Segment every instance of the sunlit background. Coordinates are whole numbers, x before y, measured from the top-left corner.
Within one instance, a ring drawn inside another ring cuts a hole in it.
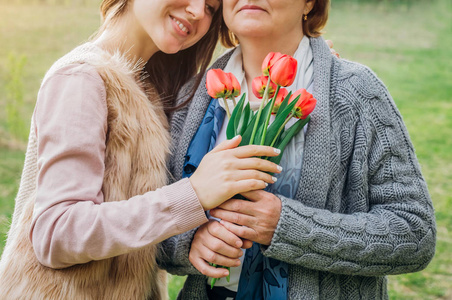
[[[330,18],[324,37],[334,40],[336,49],[343,58],[359,62],[372,68],[388,87],[406,123],[431,194],[436,211],[438,234],[436,256],[426,270],[416,273],[389,277],[390,299],[452,299],[452,113],[452,0],[351,0],[345,1],[333,0]],[[14,205],[14,198],[18,188],[30,122],[41,80],[46,71],[56,59],[87,39],[98,27],[100,20],[98,10],[100,1],[88,0],[0,0],[0,254],[3,248]],[[171,277],[169,289],[171,300],[175,298],[184,281],[184,277]]]

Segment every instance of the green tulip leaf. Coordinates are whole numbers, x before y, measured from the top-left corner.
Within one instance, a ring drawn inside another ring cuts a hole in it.
[[[242,140],[240,144],[240,146],[249,145],[253,129],[255,123],[257,118],[258,112],[256,112],[251,120],[242,136]],[[265,121],[265,117],[271,107],[271,102],[269,101],[262,111],[258,125],[258,130],[262,127]],[[257,141],[260,142],[260,139]],[[256,137],[254,140],[256,141]],[[256,134],[257,136],[257,131]]]
[[[240,110],[234,120],[234,124],[235,132],[236,135],[240,133],[239,132],[238,128],[239,124],[244,112],[244,106],[246,95],[247,94],[243,94],[240,100],[237,105],[240,109]]]
[[[253,145],[254,144],[255,145],[259,145],[261,141],[262,133],[263,135],[264,125],[264,121],[262,124],[258,124],[261,126],[258,126],[255,136]]]
[[[299,133],[300,130],[309,122],[310,118],[310,116],[303,120],[301,119],[294,124],[285,132],[284,133],[284,138],[282,135],[280,142],[275,147],[281,150],[281,154],[275,157],[270,158],[269,160],[277,164],[281,163],[280,162],[285,148],[292,138],[294,136]]]
[[[239,103],[235,106],[227,125],[226,133],[227,139],[231,139],[237,135],[238,134],[236,130],[238,122],[242,113],[244,101],[245,101],[245,94],[243,94]]]
[[[248,102],[246,106],[250,114],[246,125],[245,125],[247,129],[250,124],[252,119],[251,117],[254,116],[254,113],[251,108],[249,102]]]
[[[281,114],[284,109],[285,109],[289,102],[288,102],[292,94],[292,91],[290,91],[281,104],[277,112],[276,116],[277,118],[279,114]]]
[[[285,107],[281,112],[281,107],[279,110],[277,114],[275,119],[268,129],[267,134],[264,145],[270,145],[280,130],[281,127],[285,122],[288,116],[293,109],[297,101],[293,101]]]
[[[237,128],[236,127],[237,134],[243,135],[249,123],[250,118],[252,115],[252,111],[249,103],[247,103],[243,110],[242,114],[241,114],[239,122]]]
[[[296,122],[300,122],[302,124],[302,128],[309,122],[310,118],[310,116],[309,116],[305,119],[301,119]],[[290,134],[289,130],[291,127],[295,125],[295,124],[293,125],[285,132],[281,134],[281,140],[286,138],[286,136]],[[295,134],[293,135],[288,137],[289,139],[290,140]]]

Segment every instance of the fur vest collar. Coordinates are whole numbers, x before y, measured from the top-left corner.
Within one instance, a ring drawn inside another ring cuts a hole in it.
[[[36,259],[29,236],[35,198],[37,170],[37,149],[35,131],[32,125],[20,187],[17,197],[13,219],[0,265],[0,299],[162,299],[166,299],[166,273],[158,269],[155,261],[157,246],[152,245],[128,254],[58,270],[43,267]],[[56,70],[67,65],[77,63],[87,63],[95,66],[106,85],[108,114],[108,131],[106,143],[105,170],[103,185],[104,200],[107,202],[130,198],[135,195],[143,194],[167,184],[167,173],[166,162],[169,152],[169,137],[167,120],[157,95],[153,94],[151,89],[146,90],[136,82],[141,70],[139,65],[132,66],[119,54],[107,54],[89,42],[75,49],[55,63],[46,75],[43,82]]]

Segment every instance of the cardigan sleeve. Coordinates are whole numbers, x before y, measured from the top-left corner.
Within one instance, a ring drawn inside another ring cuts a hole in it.
[[[173,236],[163,241],[159,250],[157,258],[157,262],[160,268],[164,269],[172,274],[183,276],[191,274],[202,274],[189,262],[189,252],[191,247],[191,243],[198,228],[196,228],[180,234]],[[180,136],[181,136],[189,108],[189,104],[175,111],[172,116],[170,121],[171,139],[171,152],[175,153],[181,139]],[[193,78],[184,85],[178,95],[178,100],[176,105],[179,105],[186,101],[194,85],[196,78]],[[176,170],[174,162],[176,160],[172,158],[169,162],[169,169],[173,175],[172,180],[176,177],[179,178],[182,173],[182,170]]]
[[[345,89],[344,93],[350,95],[362,93],[358,98],[367,100],[357,104],[360,116],[355,133],[352,152],[340,201],[344,203],[368,203],[368,209],[353,208],[354,212],[350,213],[332,212],[326,209],[314,208],[307,205],[311,199],[294,200],[278,195],[282,203],[281,216],[269,248],[263,249],[263,255],[312,269],[340,274],[371,276],[378,276],[419,271],[427,266],[433,257],[435,250],[436,228],[432,203],[407,131],[399,113],[385,86],[366,68],[360,73],[353,75],[349,80],[351,89]]]
[[[45,81],[39,93],[35,112],[36,132],[38,144],[38,176],[36,200],[30,234],[35,253],[42,264],[54,268],[61,268],[120,255],[161,241],[173,235],[179,234],[202,224],[207,221],[202,207],[189,181],[185,179],[159,189],[116,202],[104,202],[102,189],[107,130],[107,113],[105,85],[95,68],[88,65],[71,65],[58,70]]]

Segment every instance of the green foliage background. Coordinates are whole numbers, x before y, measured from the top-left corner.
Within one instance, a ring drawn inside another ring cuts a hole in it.
[[[413,142],[435,206],[438,229],[437,254],[427,269],[421,272],[389,277],[390,299],[452,299],[452,257],[450,250],[452,246],[452,51],[452,9],[450,0],[433,0],[429,1],[413,0],[333,0],[330,18],[325,37],[334,41],[336,50],[345,58],[369,65],[387,85],[403,116]],[[88,38],[99,26],[98,2],[94,0],[0,0],[0,253],[3,247],[14,206],[14,199],[19,183],[29,125],[41,79],[54,60]],[[176,276],[171,278],[169,290],[171,298],[175,298],[185,278]]]

